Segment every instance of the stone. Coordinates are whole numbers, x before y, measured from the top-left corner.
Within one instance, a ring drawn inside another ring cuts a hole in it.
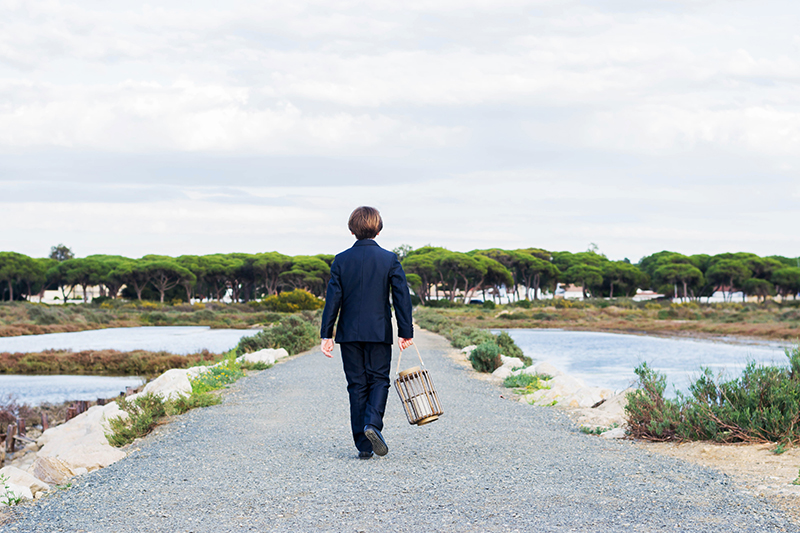
[[[61,485],[66,483],[73,475],[68,465],[56,457],[37,457],[28,472],[37,478],[51,485]]]
[[[149,393],[161,395],[165,400],[174,399],[180,395],[188,396],[192,393],[191,385],[188,378],[188,369],[171,369],[161,375],[148,383],[140,394],[145,394]],[[138,394],[131,396],[133,397],[138,396]]]
[[[0,475],[7,477],[7,483],[27,487],[29,492],[33,493],[41,491],[46,491],[50,489],[49,485],[43,481],[35,477],[29,473],[21,470],[13,466],[6,466],[0,470]]]
[[[492,376],[500,379],[504,379],[512,374],[512,367],[509,365],[504,365],[499,367],[492,372]]]
[[[469,345],[461,349],[461,354],[463,354],[466,359],[470,359],[469,358],[473,350],[474,351],[477,347],[477,345]]]
[[[530,371],[528,373],[532,374],[541,375],[548,375],[552,377],[557,377],[565,374],[564,373],[546,361],[542,361],[532,366]]]
[[[119,416],[128,416],[120,410],[116,402],[103,406],[94,406],[83,413],[65,423],[47,430],[36,440],[41,449],[37,452],[37,457],[54,457],[59,459],[71,470],[73,474],[78,475],[78,468],[83,468],[87,471],[93,471],[107,466],[125,457],[125,452],[110,445],[105,436],[107,420]]]
[[[625,429],[621,427],[618,427],[604,432],[600,434],[601,437],[607,439],[622,439],[626,438],[626,433]]]
[[[34,494],[34,499],[38,499],[37,500],[44,496],[45,493],[41,491],[39,491]]]
[[[571,394],[559,400],[558,405],[573,408],[582,408],[591,407],[601,401],[610,397],[614,393],[608,389],[604,389],[593,387],[583,387]]]
[[[236,359],[237,362],[258,363],[264,363],[272,366],[278,360],[289,356],[288,352],[283,348],[275,349],[266,348],[252,353],[242,355]]]
[[[501,355],[502,366],[510,365],[511,368],[521,368],[524,366],[524,362],[520,359],[515,357],[509,357]]]

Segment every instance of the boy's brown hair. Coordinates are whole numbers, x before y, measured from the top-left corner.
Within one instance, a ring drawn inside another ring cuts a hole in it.
[[[360,206],[351,213],[348,223],[348,227],[358,240],[374,238],[383,229],[383,224],[382,219],[378,210],[372,207],[364,206]]]

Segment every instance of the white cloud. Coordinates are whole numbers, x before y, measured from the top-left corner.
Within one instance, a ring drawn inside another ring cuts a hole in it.
[[[0,154],[53,161],[50,167],[0,165],[0,182],[22,187],[14,202],[0,206],[9,222],[7,244],[27,251],[64,233],[88,253],[133,235],[124,245],[140,252],[174,253],[239,249],[282,248],[289,252],[333,251],[349,237],[339,238],[340,220],[358,203],[381,203],[403,233],[386,233],[387,241],[442,244],[458,249],[491,246],[535,246],[575,250],[595,241],[610,254],[635,256],[663,248],[699,248],[740,246],[774,253],[798,244],[795,236],[774,229],[799,213],[781,202],[796,192],[800,130],[800,69],[795,2],[779,2],[768,9],[753,0],[731,3],[708,0],[652,3],[524,0],[332,1],[202,3],[172,0],[155,5],[0,0]],[[122,197],[141,181],[155,184],[129,201],[41,202],[17,182],[28,179],[32,188],[56,181],[63,187],[99,182]],[[203,173],[200,164],[172,171],[175,154],[202,157],[222,154],[232,162]],[[753,211],[749,234],[735,231],[756,197],[764,205]],[[204,182],[233,187],[229,193],[188,186],[202,173]],[[103,159],[103,165],[73,165],[68,153]],[[286,187],[268,190],[254,186],[256,174]],[[777,196],[778,210],[763,201],[765,191]],[[130,167],[114,173],[114,161]],[[325,165],[346,161],[336,172]],[[268,158],[294,157],[279,164]],[[257,167],[250,156],[265,156]],[[322,157],[316,166],[300,163]]]

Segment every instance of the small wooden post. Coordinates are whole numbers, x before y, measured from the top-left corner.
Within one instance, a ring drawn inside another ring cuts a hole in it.
[[[25,436],[26,434],[26,428],[25,419],[23,418],[18,418],[16,419],[17,429],[17,434],[21,436]]]
[[[9,424],[7,428],[6,439],[6,453],[13,453],[14,451],[15,441],[14,437],[16,433],[16,424]]]
[[[46,431],[49,427],[49,422],[47,413],[43,412],[42,412],[41,416],[42,422],[42,432]]]
[[[69,407],[67,411],[67,420],[71,420],[73,418],[77,416],[77,407],[73,406]]]
[[[126,386],[125,396],[128,396],[134,393],[134,388],[129,386]]]
[[[96,405],[104,406],[106,404],[106,400],[102,398],[98,398],[96,402]]]
[[[85,412],[88,408],[88,402],[84,400],[82,400],[78,402],[79,409],[79,413],[81,413]]]

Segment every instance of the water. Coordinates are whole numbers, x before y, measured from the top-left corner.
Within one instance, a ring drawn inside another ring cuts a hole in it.
[[[214,329],[204,326],[154,326],[152,327],[112,328],[79,332],[44,334],[0,338],[0,352],[38,352],[50,349],[78,351],[112,349],[122,351],[140,350],[163,351],[185,355],[206,349],[213,353],[221,353],[234,348],[242,337],[256,334],[258,330]]]
[[[221,353],[234,348],[242,337],[256,334],[257,330],[213,329],[202,326],[167,326],[161,327],[112,328],[100,330],[0,338],[0,352],[39,352],[50,349],[79,351],[113,349],[121,351],[143,350],[154,351],[165,351],[182,355],[198,352],[205,349],[213,353]],[[39,376],[17,375],[0,375],[0,402],[11,393],[18,402],[37,405],[43,402],[59,402],[79,400],[91,400],[116,396],[128,386],[139,386],[144,380],[139,377],[125,377],[54,375]]]
[[[137,387],[145,381],[139,377],[117,377],[73,375],[48,375],[44,376],[12,375],[0,375],[0,402],[4,402],[10,394],[19,403],[26,403],[30,405],[38,405],[45,402],[56,403],[79,400],[93,401],[99,398],[112,398],[125,390],[126,386]]]
[[[788,344],[767,342],[724,342],[604,333],[545,329],[510,329],[506,330],[526,355],[537,361],[547,361],[567,374],[583,379],[587,385],[603,387],[619,391],[636,384],[634,368],[643,362],[667,376],[669,396],[674,396],[674,388],[686,392],[690,383],[699,376],[701,367],[711,368],[715,375],[721,374],[729,378],[737,377],[749,361],[786,366],[787,360],[784,351]]]

